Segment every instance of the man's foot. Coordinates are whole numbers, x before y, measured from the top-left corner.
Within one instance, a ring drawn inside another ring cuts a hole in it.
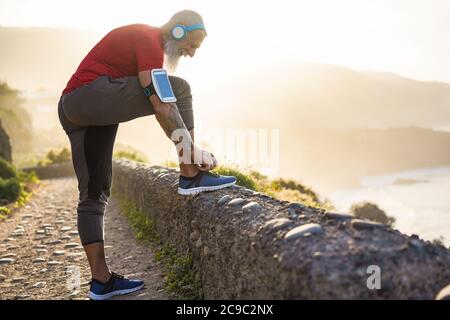
[[[200,171],[196,176],[192,177],[185,177],[180,175],[178,193],[182,195],[193,195],[205,191],[209,191],[221,189],[236,184],[236,177],[232,176],[224,176],[213,173],[212,172]]]
[[[118,275],[113,272],[109,281],[105,283],[92,279],[90,289],[88,296],[93,300],[105,300],[110,298],[116,295],[122,295],[134,292],[140,290],[144,286],[144,282],[140,280],[129,280],[120,275]]]

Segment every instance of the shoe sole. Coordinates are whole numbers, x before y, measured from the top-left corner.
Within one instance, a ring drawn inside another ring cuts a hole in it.
[[[213,191],[228,187],[233,185],[236,184],[236,181],[233,182],[221,185],[216,186],[200,187],[188,189],[183,189],[179,187],[178,190],[178,194],[183,195],[193,195],[206,191]]]
[[[143,288],[144,284],[143,284],[139,286],[131,289],[126,289],[114,291],[107,294],[102,295],[98,295],[90,291],[89,291],[88,295],[90,299],[95,300],[104,300],[114,297],[112,296],[123,295],[135,292]]]

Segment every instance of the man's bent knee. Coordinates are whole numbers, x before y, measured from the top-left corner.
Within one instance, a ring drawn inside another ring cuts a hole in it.
[[[184,79],[179,77],[174,76],[170,76],[170,81],[175,95],[178,101],[179,100],[192,99],[191,90],[189,83]]]

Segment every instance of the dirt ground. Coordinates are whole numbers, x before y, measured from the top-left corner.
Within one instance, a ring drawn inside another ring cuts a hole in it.
[[[6,220],[0,223],[0,299],[86,299],[91,277],[87,260],[79,240],[76,223],[76,207],[78,194],[76,178],[59,178],[41,181],[41,186],[37,189],[26,206],[15,210]],[[130,278],[138,278],[146,281],[144,289],[132,294],[113,299],[175,299],[163,291],[164,281],[160,265],[153,260],[153,254],[149,248],[137,242],[130,227],[118,208],[117,200],[111,197],[105,215],[105,248],[108,264],[111,270]]]

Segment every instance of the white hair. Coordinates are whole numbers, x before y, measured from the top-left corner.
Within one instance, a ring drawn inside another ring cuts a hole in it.
[[[202,17],[196,12],[192,10],[183,10],[174,14],[167,23],[161,27],[170,30],[177,24],[189,25],[198,24],[204,24]],[[179,50],[179,45],[178,41],[170,38],[164,41],[164,50],[165,58],[164,67],[170,72],[174,72],[178,65],[181,56]]]
[[[174,14],[170,19],[164,26],[169,28],[173,28],[176,24],[190,25],[197,24],[204,24],[203,21],[202,17],[196,12],[192,10],[183,10]]]
[[[169,72],[173,73],[177,69],[179,61],[181,56],[179,53],[179,45],[177,41],[172,39],[169,39],[165,41],[164,46],[164,51],[165,57],[164,62],[164,66]]]

